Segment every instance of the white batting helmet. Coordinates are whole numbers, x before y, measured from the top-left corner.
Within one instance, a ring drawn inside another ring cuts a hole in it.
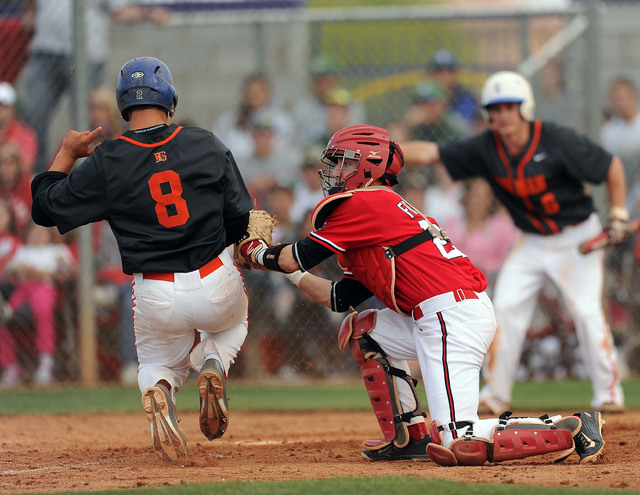
[[[520,103],[520,113],[525,120],[530,121],[534,120],[535,104],[533,92],[530,84],[525,77],[518,73],[510,71],[500,71],[490,76],[484,84],[481,95],[481,100],[482,112],[488,122],[490,119],[487,108],[490,105],[498,103]]]

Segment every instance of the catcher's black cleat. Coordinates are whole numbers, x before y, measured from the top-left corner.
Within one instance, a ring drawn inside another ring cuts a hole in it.
[[[594,461],[601,453],[604,446],[604,441],[602,435],[602,426],[604,422],[600,411],[592,411],[588,412],[580,412],[573,415],[579,417],[582,423],[582,427],[578,433],[574,438],[576,452],[580,455],[580,464]]]
[[[228,408],[228,401],[226,393],[226,381],[224,371],[220,362],[216,359],[207,359],[201,369],[198,380],[198,386],[200,398],[200,428],[202,432],[210,441],[223,436],[228,426],[229,415]]]
[[[150,423],[152,443],[154,449],[161,459],[168,461],[176,461],[180,458],[187,458],[188,452],[185,437],[179,425],[176,414],[175,406],[171,394],[167,388],[158,384],[156,386],[147,388],[144,392],[142,398],[143,407]]]
[[[374,449],[364,449],[361,454],[364,459],[371,461],[399,461],[422,460],[430,460],[427,451],[427,446],[431,440],[430,436],[428,435],[422,439],[418,441],[410,439],[408,445],[402,448],[397,447],[393,442],[382,444],[382,447]]]

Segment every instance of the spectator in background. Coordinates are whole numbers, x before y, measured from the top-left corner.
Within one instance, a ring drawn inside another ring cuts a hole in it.
[[[466,137],[471,134],[471,128],[460,116],[450,111],[446,92],[442,86],[434,81],[422,81],[415,86],[413,104],[402,118],[401,125],[407,129],[407,133],[412,140],[446,141]]]
[[[16,113],[16,92],[13,86],[7,82],[0,82],[0,145],[6,143],[11,143],[15,145],[19,151],[26,171],[31,171],[36,161],[38,150],[38,143],[36,134],[34,130],[19,119]]]
[[[577,127],[579,123],[577,111],[578,109],[578,103],[573,93],[567,91],[566,84],[560,65],[556,62],[550,62],[541,69],[538,75],[538,79],[540,88],[536,111],[541,120],[553,121],[562,125],[573,127]]]
[[[113,97],[112,90],[102,86],[91,91],[89,97],[89,128],[94,129],[98,127],[102,127],[102,131],[95,142],[99,144],[108,139],[117,139],[125,130],[124,123],[118,110],[116,101]],[[62,145],[62,140],[56,151],[53,156],[57,154]]]
[[[36,327],[36,347],[39,357],[39,364],[33,379],[36,384],[47,384],[54,380],[53,374],[55,349],[55,305],[57,296],[56,281],[68,278],[73,271],[74,263],[72,254],[65,244],[55,242],[55,233],[53,228],[40,226],[31,222],[28,227],[25,244],[19,248],[6,267],[6,272],[15,278],[15,289],[2,311],[9,320],[12,314],[25,304],[29,305]],[[20,382],[22,373],[17,358],[16,340],[4,321],[0,330],[0,363],[4,370],[0,383],[4,386],[14,386]]]
[[[339,130],[349,125],[353,121],[352,108],[353,98],[351,92],[342,87],[335,87],[326,92],[324,96],[325,100],[325,109],[323,114],[324,130],[324,134],[322,134],[313,141],[306,144],[309,146],[325,146],[333,134]]]
[[[248,125],[248,130],[251,143],[249,147],[251,153],[245,156],[242,152],[237,160],[238,167],[243,177],[250,194],[257,200],[259,205],[264,203],[267,190],[276,185],[287,185],[300,165],[301,157],[296,148],[282,138],[278,133],[278,113],[267,110],[255,113]]]
[[[19,149],[14,144],[8,143],[0,145],[0,196],[9,200],[12,206],[15,216],[17,231],[20,236],[24,235],[24,230],[30,219],[31,206],[32,202],[30,183],[31,177],[24,169],[21,159],[21,155]]]
[[[25,121],[37,132],[39,149],[35,169],[37,173],[45,171],[50,160],[48,135],[51,119],[61,97],[69,91],[73,96],[74,73],[73,69],[73,0],[27,0],[25,12],[25,20],[31,20],[34,35],[30,45],[29,59],[24,69],[24,92],[29,98],[25,98],[24,115]],[[161,27],[169,22],[169,14],[165,8],[157,6],[142,6],[131,0],[86,0],[86,46],[89,63],[88,71],[90,88],[97,88],[102,82],[102,74],[109,52],[109,32],[111,20],[130,23],[149,19]]]
[[[497,201],[488,183],[483,178],[474,178],[467,181],[464,185],[464,194],[461,200],[463,207],[463,214],[448,219],[445,228],[450,237],[455,240],[455,246],[469,257],[473,262],[487,277],[489,283],[488,292],[492,296],[493,287],[499,271],[510,249],[516,234],[516,229],[513,222],[504,209]]]
[[[341,87],[341,80],[339,72],[339,62],[329,54],[320,54],[312,59],[309,64],[309,70],[311,78],[309,90],[293,103],[292,113],[299,136],[307,143],[317,143],[324,140],[321,144],[325,145],[332,133],[327,130],[326,121],[323,117],[327,108],[327,96],[329,92]],[[349,103],[350,111],[350,124],[365,123],[365,110],[363,105],[351,99]]]
[[[436,82],[444,89],[447,100],[447,105],[450,111],[462,118],[468,125],[472,125],[477,120],[478,114],[478,102],[472,91],[459,82],[459,63],[456,57],[450,52],[444,49],[440,49],[433,56],[429,62],[427,68],[427,74],[428,78]]]
[[[293,190],[294,200],[290,212],[291,219],[294,223],[299,224],[309,211],[313,210],[315,207],[324,196],[318,172],[321,167],[320,157],[321,153],[324,149],[324,145],[320,146],[310,146],[306,151],[301,166],[299,167],[297,176],[298,180],[294,183]]]
[[[410,204],[429,215],[441,219],[439,223],[446,231],[450,219],[463,216],[464,212],[462,205],[462,199],[464,195],[464,187],[462,183],[453,181],[444,167],[438,164],[431,167],[431,176],[426,175],[425,171],[412,169],[404,170],[398,179],[402,190],[402,195]]]
[[[236,109],[225,113],[218,119],[213,128],[214,134],[232,150],[238,164],[251,158],[256,152],[252,125],[260,118],[268,115],[270,120],[269,125],[276,140],[285,143],[291,142],[293,133],[293,122],[291,116],[273,100],[271,83],[264,74],[253,74],[244,79],[240,101]]]
[[[12,290],[12,285],[5,276],[5,267],[22,243],[20,238],[17,233],[13,209],[9,201],[5,197],[0,197],[0,307],[9,296]],[[4,318],[0,313],[0,321]]]
[[[640,197],[640,111],[637,91],[633,82],[625,77],[619,77],[612,81],[609,88],[609,98],[612,115],[601,127],[600,134],[602,145],[606,150],[620,157],[624,165],[627,179],[629,192],[627,200],[627,207],[632,217],[638,215],[638,201]]]
[[[113,91],[105,86],[102,86],[91,91],[89,105],[89,128],[102,127],[102,131],[98,139],[99,142],[109,139],[116,139],[125,131],[124,122],[119,112],[115,98],[113,96]]]
[[[32,22],[25,20],[25,0],[5,0],[0,3],[0,45],[3,49],[0,59],[0,80],[15,84],[20,74],[28,55],[28,47],[32,34]]]
[[[636,217],[639,213],[640,189],[640,112],[637,89],[632,80],[626,77],[617,77],[609,84],[609,104],[610,118],[601,126],[600,135],[602,146],[608,151],[620,157],[624,165],[628,191],[626,205],[631,217]],[[637,275],[637,254],[640,237],[627,239],[615,252],[607,250],[605,254],[607,263],[606,278],[608,290],[606,303],[612,326],[621,335],[629,331],[633,317],[640,307],[640,287]]]
[[[137,369],[138,365],[133,324],[133,310],[131,302],[131,286],[133,278],[123,272],[121,260],[116,239],[107,221],[102,221],[94,225],[95,232],[97,269],[96,280],[97,284],[104,284],[115,289],[115,305],[117,306],[119,334],[113,337],[119,342],[120,376],[120,381],[125,384],[137,384]],[[112,90],[101,86],[90,93],[89,122],[89,128],[102,127],[102,131],[96,140],[97,145],[107,139],[117,139],[123,132],[123,122]]]
[[[94,225],[97,247],[95,256],[97,264],[96,283],[115,289],[115,300],[110,303],[117,306],[119,333],[112,336],[119,342],[118,353],[120,364],[120,381],[125,384],[137,384],[137,373],[138,363],[135,345],[135,335],[133,325],[133,312],[131,296],[132,284],[132,277],[122,272],[122,265],[116,239],[107,221],[103,221]]]

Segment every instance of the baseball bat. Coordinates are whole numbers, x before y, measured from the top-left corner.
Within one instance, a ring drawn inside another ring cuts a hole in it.
[[[598,249],[604,248],[610,245],[610,239],[609,232],[605,231],[581,243],[578,247],[580,254],[587,254]],[[629,225],[627,237],[639,230],[640,226],[640,218],[629,220]]]

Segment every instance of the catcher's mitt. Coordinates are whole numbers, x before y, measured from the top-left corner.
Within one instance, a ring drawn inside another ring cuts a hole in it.
[[[272,238],[273,231],[278,222],[275,217],[273,217],[267,212],[263,210],[254,210],[250,211],[249,223],[247,227],[247,231],[243,237],[235,244],[234,253],[234,259],[238,267],[242,269],[262,268],[244,257],[241,251],[242,246],[248,243],[256,240],[261,241],[267,246],[272,246],[273,243]]]

